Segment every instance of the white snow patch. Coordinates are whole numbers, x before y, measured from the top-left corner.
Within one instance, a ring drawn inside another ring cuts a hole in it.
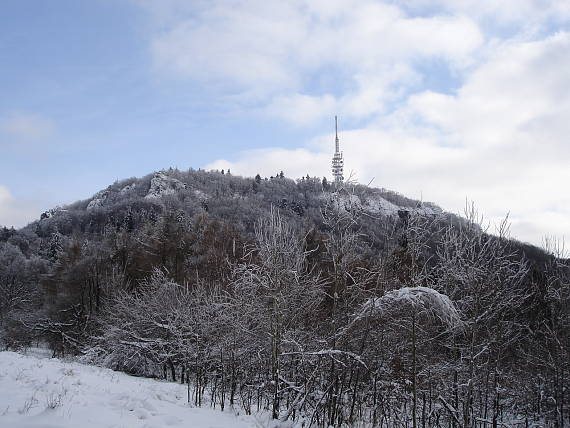
[[[418,202],[418,207],[405,207],[399,206],[387,200],[380,196],[376,196],[365,199],[363,209],[370,214],[378,214],[386,216],[394,216],[398,215],[398,211],[403,210],[407,211],[411,213],[423,216],[429,216],[442,214],[443,210],[434,204],[429,202]]]
[[[66,212],[67,210],[58,206],[53,208],[52,208],[42,213],[40,219],[41,220],[55,216],[57,213],[62,212]]]
[[[366,300],[357,314],[353,322],[369,317],[376,317],[388,314],[393,310],[405,306],[410,307],[417,311],[424,312],[428,312],[434,317],[438,318],[451,329],[462,328],[463,324],[460,314],[454,304],[448,296],[428,287],[419,286],[417,287],[405,287],[387,292],[382,297],[376,297]]]
[[[441,208],[430,202],[422,202],[420,206],[416,208],[415,207],[412,211],[417,213],[421,215],[438,215],[443,213],[444,212]]]
[[[163,172],[156,172],[152,178],[149,190],[145,198],[150,199],[155,198],[159,198],[166,195],[170,195],[175,193],[186,188],[186,184],[172,177],[170,177]]]
[[[325,204],[329,204],[333,209],[339,211],[339,212],[357,210],[363,210],[362,203],[358,195],[352,194],[345,194],[323,193],[321,197],[325,202]]]
[[[103,190],[99,192],[98,192],[94,195],[92,200],[89,203],[85,209],[90,210],[103,206],[103,205],[109,194],[109,190]]]
[[[209,408],[194,408],[186,403],[186,386],[175,383],[133,377],[107,369],[53,359],[41,359],[10,352],[0,352],[0,427],[21,428],[59,428],[130,427],[153,428],[170,427],[216,428],[229,427],[242,428],[258,426],[258,422],[251,416],[236,416],[231,410],[222,412]]]
[[[194,194],[195,194],[198,200],[203,201],[207,200],[209,197],[206,193],[200,190],[196,189],[195,191],[194,189]]]
[[[136,186],[135,182],[130,184],[122,188],[119,193],[122,194],[128,193],[129,192],[133,190]]]
[[[401,208],[398,206],[379,196],[367,199],[365,201],[364,210],[372,214],[380,214],[385,216],[396,215]]]
[[[437,215],[443,213],[442,209],[433,204],[428,202],[423,203],[419,202],[419,207],[403,207],[395,204],[378,195],[362,198],[354,194],[323,194],[322,199],[337,210],[347,211],[352,210],[360,210],[371,215],[392,216],[398,216],[398,211],[403,210],[420,215]]]

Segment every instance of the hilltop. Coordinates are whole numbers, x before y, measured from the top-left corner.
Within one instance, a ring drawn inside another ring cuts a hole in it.
[[[64,223],[66,219],[74,222],[74,227],[79,226],[81,232],[93,230],[83,224],[88,221],[95,221],[104,212],[116,225],[124,220],[125,210],[130,208],[150,216],[173,209],[181,210],[190,215],[202,212],[222,216],[233,214],[228,220],[248,223],[245,218],[238,218],[241,211],[248,220],[252,220],[252,214],[259,214],[273,206],[279,208],[285,215],[311,219],[318,222],[321,207],[327,203],[327,194],[334,192],[335,188],[324,179],[309,176],[294,180],[278,175],[267,178],[246,178],[217,171],[184,171],[170,169],[153,173],[139,179],[134,178],[118,181],[98,192],[90,198],[64,207],[55,208],[42,214],[39,223],[33,223],[32,228],[50,228],[54,222],[62,234],[71,228]],[[392,191],[354,184],[344,186],[343,197],[367,215],[381,218],[398,217],[398,211],[405,211],[428,215],[443,215],[443,210],[434,204],[410,199]],[[232,206],[232,213],[221,207]]]

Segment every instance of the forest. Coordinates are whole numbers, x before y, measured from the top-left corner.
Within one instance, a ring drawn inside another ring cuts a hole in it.
[[[74,356],[83,361],[132,374],[187,384],[187,400],[194,405],[238,409],[247,414],[266,411],[275,419],[317,427],[341,426],[428,427],[570,426],[570,261],[561,240],[548,239],[542,249],[510,238],[508,220],[492,227],[470,202],[461,216],[448,213],[431,204],[412,200],[391,191],[350,183],[340,186],[312,176],[292,181],[281,173],[269,178],[243,178],[228,172],[172,169],[116,182],[92,198],[48,211],[21,230],[0,228],[0,344],[4,350],[22,350],[32,346],[47,346],[55,357]]]

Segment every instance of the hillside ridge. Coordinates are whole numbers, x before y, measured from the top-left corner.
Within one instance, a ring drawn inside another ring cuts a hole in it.
[[[266,179],[237,176],[221,173],[217,171],[183,171],[171,169],[157,171],[140,178],[133,178],[117,181],[85,200],[72,203],[67,206],[53,208],[41,214],[40,220],[52,217],[57,213],[72,210],[81,210],[90,211],[117,203],[126,198],[153,200],[160,204],[164,202],[163,198],[187,191],[185,196],[193,197],[203,206],[206,201],[215,198],[228,198],[240,199],[253,198],[259,200],[261,195],[272,203],[278,205],[285,205],[289,203],[293,206],[301,204],[304,196],[299,191],[307,192],[308,187],[322,199],[327,199],[326,192],[333,192],[338,189],[320,178],[307,176],[297,180],[277,176]],[[433,203],[410,199],[398,193],[381,188],[370,187],[354,183],[349,183],[343,186],[345,199],[352,205],[356,205],[365,212],[371,215],[397,216],[399,211],[404,210],[425,215],[436,215],[445,213],[440,207]],[[269,193],[276,188],[280,190],[272,197]],[[284,194],[284,188],[290,190],[290,195]]]

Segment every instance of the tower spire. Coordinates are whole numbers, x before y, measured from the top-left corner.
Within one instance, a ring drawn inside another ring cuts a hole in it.
[[[332,174],[334,178],[335,183],[342,183],[344,179],[343,174],[343,168],[344,164],[343,155],[340,151],[340,148],[338,134],[338,122],[336,114],[335,116],[335,152],[333,156],[332,163]]]
[[[335,114],[335,153],[339,153],[339,146],[338,129],[337,120],[337,116]]]

